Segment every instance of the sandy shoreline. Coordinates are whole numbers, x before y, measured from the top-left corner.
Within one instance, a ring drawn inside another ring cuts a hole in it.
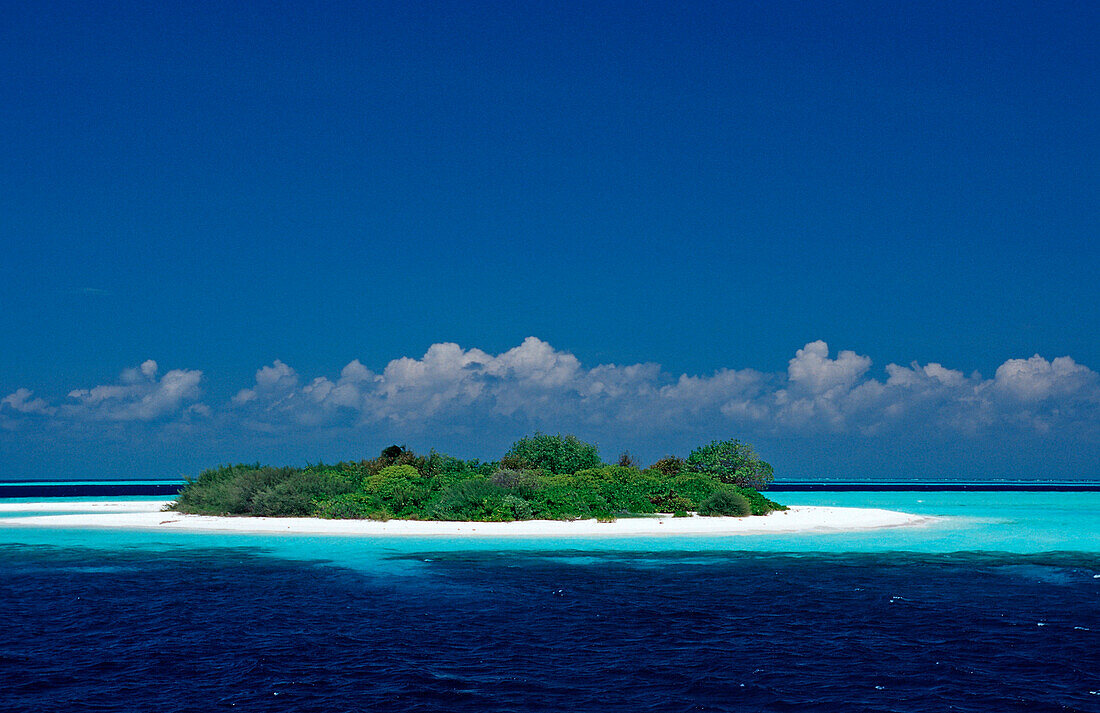
[[[99,502],[40,502],[0,503],[0,527],[87,528],[107,528],[162,531],[233,532],[263,534],[313,534],[387,536],[566,537],[680,535],[732,535],[846,532],[921,525],[933,522],[936,518],[880,509],[839,507],[797,506],[761,517],[658,517],[624,518],[606,524],[595,520],[563,521],[476,522],[333,520],[305,518],[211,517],[160,511],[166,501],[103,501]]]

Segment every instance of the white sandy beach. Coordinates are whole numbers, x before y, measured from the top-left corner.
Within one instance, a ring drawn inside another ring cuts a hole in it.
[[[607,523],[594,520],[565,521],[480,522],[333,520],[310,518],[213,517],[164,512],[160,509],[169,501],[103,501],[99,502],[40,502],[0,503],[0,527],[107,528],[168,531],[190,531],[381,536],[579,537],[606,536],[703,535],[752,535],[774,533],[828,533],[923,525],[932,522],[935,518],[882,509],[837,507],[797,506],[761,517],[697,517],[675,518],[670,516],[626,518]]]

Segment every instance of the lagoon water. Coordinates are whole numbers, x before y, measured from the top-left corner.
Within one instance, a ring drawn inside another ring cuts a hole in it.
[[[789,504],[881,507],[943,517],[932,525],[865,532],[719,537],[549,539],[385,538],[37,529],[0,526],[0,710],[151,710],[670,711],[1100,711],[1100,493],[845,492],[781,494]]]

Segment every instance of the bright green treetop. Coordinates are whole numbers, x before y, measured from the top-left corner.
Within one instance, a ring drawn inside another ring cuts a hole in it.
[[[602,463],[596,446],[582,441],[573,435],[550,435],[537,433],[533,436],[525,437],[514,443],[501,461],[501,466],[518,469],[530,468],[540,469],[559,474],[571,474],[582,470],[600,467]]]
[[[686,464],[689,470],[712,475],[720,481],[738,486],[763,490],[773,481],[773,467],[758,457],[750,444],[733,439],[725,441],[715,441],[692,451],[686,460]]]

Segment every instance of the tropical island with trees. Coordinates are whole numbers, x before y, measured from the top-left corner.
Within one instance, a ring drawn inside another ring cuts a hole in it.
[[[389,446],[373,459],[296,467],[237,465],[209,469],[188,481],[169,510],[192,515],[291,517],[342,519],[504,522],[527,520],[609,520],[658,514],[741,517],[760,516],[787,508],[760,494],[773,479],[773,468],[758,457],[751,445],[736,440],[716,441],[693,450],[685,459],[669,455],[642,469],[625,452],[614,465],[602,462],[597,447],[574,436],[536,433],[516,441],[499,461],[464,460],[433,451],[421,456],[402,446]]]

